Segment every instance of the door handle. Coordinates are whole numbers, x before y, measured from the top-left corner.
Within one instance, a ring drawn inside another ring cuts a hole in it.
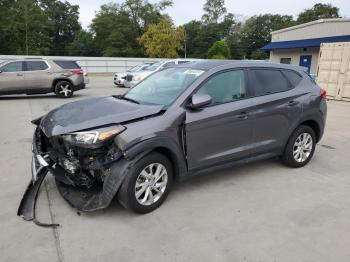
[[[23,76],[23,74],[19,73],[17,73],[17,76]]]
[[[249,117],[248,113],[244,112],[241,112],[241,113],[237,115],[237,118],[244,120],[248,119]]]
[[[299,104],[299,102],[294,100],[290,101],[288,103],[289,108],[290,107],[295,106]]]

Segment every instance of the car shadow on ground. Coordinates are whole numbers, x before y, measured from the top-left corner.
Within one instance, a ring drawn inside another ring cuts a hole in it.
[[[175,182],[169,195],[167,199],[163,204],[164,205],[171,201],[179,196],[189,194],[194,191],[203,188],[212,186],[216,184],[220,184],[224,183],[227,185],[233,185],[240,177],[252,175],[257,175],[257,170],[266,170],[267,166],[275,165],[278,167],[279,164],[282,168],[288,169],[288,167],[284,167],[280,161],[276,157],[271,159],[263,160],[252,163],[246,164],[242,164],[217,171],[207,173],[192,177],[184,181],[180,182]],[[108,208],[101,210],[86,213],[82,212],[83,213],[78,212],[80,215],[87,216],[90,218],[98,218],[101,216],[109,215],[113,215],[118,216],[122,218],[131,218],[138,215],[124,208],[120,205],[118,201],[117,196],[115,196]]]
[[[6,95],[0,96],[0,100],[17,100],[36,99],[53,99],[53,98],[57,99],[61,99],[62,101],[66,100],[68,101],[71,99],[82,97],[87,97],[86,95],[82,94],[74,94],[74,96],[70,98],[60,98],[54,94],[42,94],[40,95]]]

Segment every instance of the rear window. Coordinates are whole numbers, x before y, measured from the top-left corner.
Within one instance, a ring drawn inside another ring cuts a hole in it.
[[[293,86],[297,86],[300,82],[302,80],[302,76],[301,76],[297,73],[293,71],[289,70],[284,70],[282,71],[285,76],[286,76]]]
[[[74,61],[66,61],[60,60],[62,61],[57,60],[53,62],[55,63],[59,66],[64,69],[81,69],[81,67]]]
[[[282,74],[279,70],[265,69],[251,69],[253,83],[254,91],[256,96],[268,95],[269,94],[287,91],[291,88],[290,85],[287,80]]]
[[[49,67],[48,66],[44,61],[28,61],[24,62],[26,63],[26,71],[34,71],[45,70]]]

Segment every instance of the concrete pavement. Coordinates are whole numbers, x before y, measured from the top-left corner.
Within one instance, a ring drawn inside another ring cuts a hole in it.
[[[168,198],[160,208],[150,214],[137,215],[125,210],[115,201],[108,209],[98,212],[78,215],[60,196],[51,177],[45,181],[37,206],[38,218],[43,221],[60,223],[61,227],[55,229],[39,227],[16,216],[17,207],[30,177],[31,139],[34,128],[29,121],[64,103],[84,98],[122,93],[126,89],[114,88],[111,78],[92,78],[88,89],[77,92],[75,97],[69,100],[59,99],[52,95],[0,97],[0,133],[1,137],[0,164],[2,170],[0,178],[0,261],[143,261],[286,261],[297,262],[350,261],[350,253],[350,103],[330,101],[327,126],[324,137],[317,148],[313,159],[305,168],[291,169],[282,165],[276,160],[269,160],[206,175],[175,185]]]

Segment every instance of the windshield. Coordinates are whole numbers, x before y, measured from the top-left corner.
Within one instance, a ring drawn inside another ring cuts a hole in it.
[[[136,66],[135,66],[128,70],[128,72],[134,72],[139,70],[145,65],[138,65]]]
[[[154,71],[165,62],[161,61],[159,62],[157,62],[145,68],[145,70]]]
[[[169,68],[156,73],[147,78],[141,82],[128,92],[124,97],[138,102],[141,104],[153,104],[169,106],[185,89],[197,79],[204,71],[185,68]]]

